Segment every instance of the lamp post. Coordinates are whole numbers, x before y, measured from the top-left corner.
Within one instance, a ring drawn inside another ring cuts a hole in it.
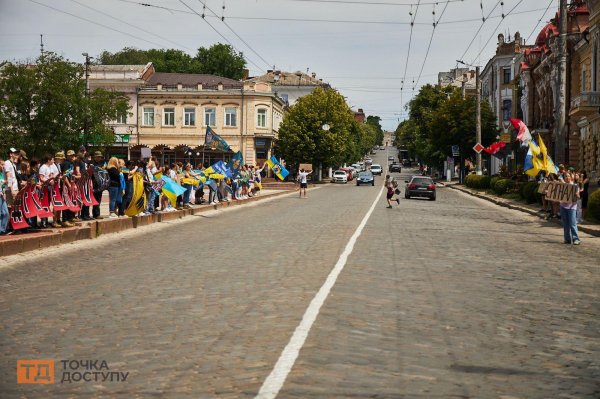
[[[94,58],[87,53],[81,53],[85,58],[85,91],[86,105],[84,123],[84,145],[88,145],[88,126],[89,104],[88,105],[90,90],[89,84],[89,80],[90,72],[89,73],[90,60]]]
[[[471,67],[476,67],[476,142],[481,144],[481,91],[480,70],[480,66],[475,66],[464,62],[460,60],[457,60],[458,63]],[[480,152],[476,155],[476,174],[481,176],[482,172],[482,156]]]

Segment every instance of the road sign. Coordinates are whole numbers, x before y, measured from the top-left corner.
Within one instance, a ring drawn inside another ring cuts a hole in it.
[[[460,150],[458,145],[454,145],[450,148],[452,148],[452,155],[453,157],[457,157],[460,156]]]
[[[129,143],[130,135],[128,134],[115,134],[115,143]]]
[[[473,148],[477,153],[481,153],[485,147],[479,143],[477,143]]]

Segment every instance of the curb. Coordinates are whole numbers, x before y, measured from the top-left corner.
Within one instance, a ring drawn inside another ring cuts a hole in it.
[[[294,191],[286,190],[280,192],[260,195],[246,199],[220,203],[215,205],[203,205],[187,209],[164,213],[157,213],[152,215],[96,220],[79,224],[75,227],[32,232],[25,235],[17,235],[9,236],[0,240],[0,258],[5,256],[14,255],[26,252],[88,239],[94,239],[103,235],[110,234],[158,223],[176,220],[210,211],[236,206],[288,194]]]
[[[540,214],[537,212],[528,208],[517,205],[508,200],[503,200],[498,198],[490,197],[486,195],[476,192],[470,190],[456,185],[450,185],[446,186],[458,191],[468,194],[478,198],[486,200],[500,206],[519,211],[535,216],[539,217],[541,220]],[[578,225],[577,228],[578,230],[586,233],[593,236],[600,237],[600,230],[590,228],[586,226]],[[548,220],[548,221],[561,226],[563,225],[557,220]]]

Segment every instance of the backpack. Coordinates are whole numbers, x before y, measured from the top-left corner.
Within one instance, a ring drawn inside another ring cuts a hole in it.
[[[110,177],[107,171],[96,166],[94,166],[93,181],[93,185],[94,191],[101,192],[107,190],[110,186]]]

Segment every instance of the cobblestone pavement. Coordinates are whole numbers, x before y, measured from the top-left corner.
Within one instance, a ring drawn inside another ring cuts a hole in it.
[[[54,250],[30,260],[9,258],[0,269],[0,398],[226,398],[255,397],[310,303],[377,194],[380,187],[332,185],[309,192],[309,199],[298,199],[295,194],[267,202],[188,218],[156,228],[143,228],[89,245],[75,257],[73,250]],[[562,244],[562,230],[538,219],[441,187],[436,201],[402,199],[400,206],[388,210],[382,197],[316,321],[278,398],[600,398],[600,307],[598,299],[600,239],[582,235],[583,245],[573,248]],[[55,385],[16,385],[16,359],[105,359],[111,371],[130,372],[126,382],[78,382],[60,384],[61,366],[58,362]]]

